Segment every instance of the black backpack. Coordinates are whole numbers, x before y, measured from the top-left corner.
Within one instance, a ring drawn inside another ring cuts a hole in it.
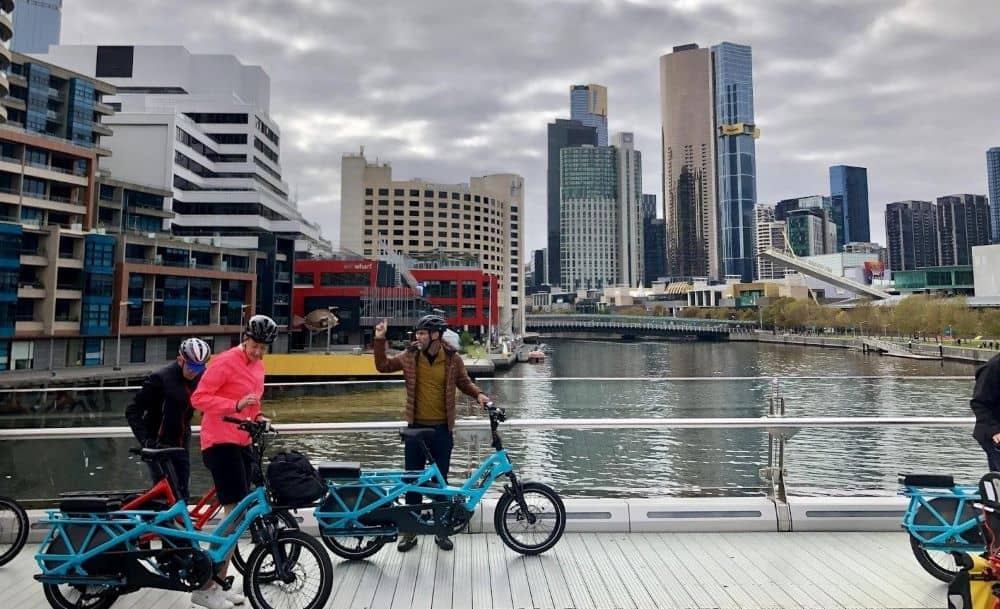
[[[293,450],[289,452],[282,451],[271,457],[267,470],[267,477],[272,491],[278,504],[290,507],[302,507],[313,504],[327,493],[327,486],[305,455]]]

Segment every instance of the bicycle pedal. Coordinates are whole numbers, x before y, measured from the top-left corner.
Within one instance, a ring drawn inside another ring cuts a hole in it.
[[[228,576],[224,578],[220,578],[216,575],[213,575],[213,580],[225,591],[229,591],[234,583],[234,576]]]

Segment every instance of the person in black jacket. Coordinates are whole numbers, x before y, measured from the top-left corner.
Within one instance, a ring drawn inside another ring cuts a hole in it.
[[[195,390],[211,354],[210,345],[198,338],[189,338],[182,343],[175,361],[149,375],[124,412],[135,437],[142,447],[180,447],[189,448],[191,433],[191,420],[193,413],[190,397]],[[190,456],[185,452],[170,459],[177,478],[178,499],[188,499],[190,468]],[[151,469],[154,483],[162,476]]]
[[[973,435],[982,447],[987,456],[990,471],[1000,471],[1000,406],[1000,355],[996,355],[975,372],[975,388],[970,404],[976,418]]]

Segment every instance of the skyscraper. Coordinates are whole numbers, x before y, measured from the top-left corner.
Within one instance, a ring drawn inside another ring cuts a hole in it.
[[[561,251],[560,186],[560,152],[563,148],[587,145],[597,146],[597,129],[592,126],[587,126],[576,120],[557,119],[548,125],[547,205],[548,282],[552,285],[562,285],[560,268],[561,260]]]
[[[830,190],[833,208],[833,219],[837,226],[838,234],[838,251],[842,251],[846,242],[870,242],[868,184],[866,168],[841,165],[829,167]]]
[[[905,271],[928,267],[938,266],[938,242],[936,208],[934,204],[928,201],[909,200],[890,203],[886,206],[885,218],[888,247],[889,269],[893,271]]]
[[[755,209],[756,251],[759,253],[771,249],[781,252],[787,252],[786,240],[786,222],[782,220],[775,220],[775,209],[766,205],[757,205]],[[783,279],[785,272],[784,267],[776,267],[772,261],[758,255],[757,262],[757,278],[763,280]]]
[[[987,199],[984,195],[959,194],[937,198],[938,259],[941,266],[964,265],[972,265],[971,247],[990,244],[990,220]]]
[[[607,109],[607,90],[605,86],[594,84],[586,85],[572,85],[570,89],[571,95],[571,119],[579,121],[585,125],[593,127],[597,130],[597,146],[608,146]]]
[[[46,53],[50,45],[58,45],[60,40],[62,0],[23,0],[18,2],[13,15],[14,36],[12,42],[12,50],[22,53]]]
[[[666,236],[664,219],[656,217],[656,194],[643,194],[642,199],[644,264],[643,273],[643,282],[645,287],[651,287],[653,281],[666,276],[666,262],[665,258],[666,250],[665,240]]]
[[[724,275],[740,275],[744,281],[752,281],[754,274],[754,208],[756,200],[755,141],[760,134],[754,123],[752,68],[752,54],[749,46],[724,42],[712,47],[714,72],[715,120],[717,128],[717,188],[722,269]]]
[[[585,146],[565,148],[560,151],[561,179],[560,189],[561,203],[560,211],[562,287],[568,290],[604,288],[618,284],[618,250],[616,243],[618,232],[618,187],[616,149],[612,147],[599,147]]]
[[[618,271],[617,284],[629,287],[641,287],[644,273],[643,220],[642,168],[641,153],[634,149],[634,134],[625,132],[615,134],[613,143],[616,152],[617,172],[617,232],[616,243],[618,250]]]
[[[987,158],[987,170],[988,192],[990,209],[991,227],[991,239],[992,243],[1000,243],[1000,147],[993,147],[988,150],[986,154]]]
[[[713,67],[712,54],[709,49],[701,49],[695,44],[674,47],[672,53],[660,56],[660,88],[662,139],[664,217],[667,227],[667,262],[670,275],[676,279],[695,276],[719,279],[720,273],[715,158],[716,129],[714,124]]]

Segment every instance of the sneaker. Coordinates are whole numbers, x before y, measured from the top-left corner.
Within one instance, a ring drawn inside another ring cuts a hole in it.
[[[234,605],[226,597],[226,592],[216,585],[206,590],[196,590],[191,593],[191,602],[196,605],[199,605],[208,609],[233,609]]]
[[[241,605],[245,603],[247,599],[244,595],[240,593],[234,588],[230,588],[226,593],[226,599],[234,605]]]
[[[404,534],[400,539],[397,545],[397,550],[400,552],[407,552],[413,548],[417,545],[417,536],[414,534]]]
[[[436,536],[435,541],[436,545],[443,551],[450,551],[453,549],[454,545],[450,538],[446,536]]]

